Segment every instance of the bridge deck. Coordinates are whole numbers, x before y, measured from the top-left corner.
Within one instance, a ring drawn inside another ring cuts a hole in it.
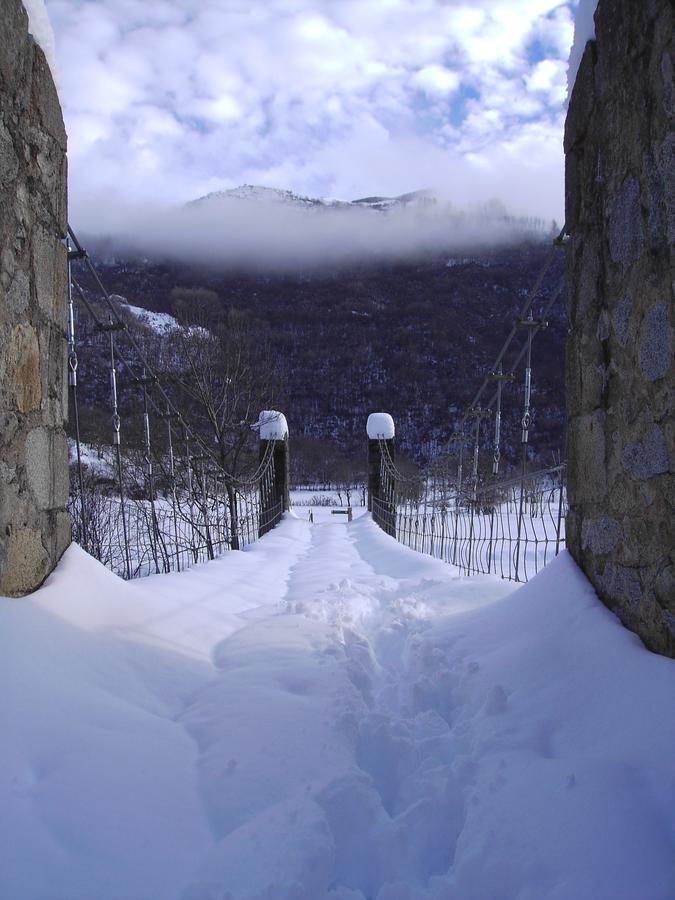
[[[646,653],[597,601],[566,553],[522,589],[493,577],[460,578],[452,567],[397,545],[364,516],[349,524],[341,517],[308,523],[301,509],[253,547],[182,573],[124,583],[73,546],[49,582],[28,601],[0,608],[0,659],[12,658],[13,683],[2,682],[2,721],[13,723],[5,747],[0,804],[11,838],[11,858],[0,860],[3,896],[116,900],[122,897],[332,900],[517,896],[586,896],[600,883],[606,896],[665,896],[674,874],[669,832],[675,823],[665,792],[675,732],[675,676],[667,661]]]

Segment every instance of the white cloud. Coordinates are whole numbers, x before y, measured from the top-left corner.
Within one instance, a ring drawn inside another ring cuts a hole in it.
[[[431,64],[420,69],[413,75],[411,80],[413,84],[429,94],[444,97],[454,93],[458,87],[460,82],[460,77],[458,73],[436,64]]]
[[[463,195],[483,196],[497,190],[520,211],[538,202],[542,214],[560,217],[562,208],[562,104],[564,100],[564,67],[572,32],[572,0],[487,0],[479,5],[462,0],[258,0],[46,0],[54,28],[69,144],[71,215],[75,222],[93,218],[103,196],[152,202],[182,202],[207,191],[249,182],[280,186],[308,194],[352,197],[375,193],[398,193],[424,186],[442,185]],[[515,195],[509,185],[529,184],[530,196]]]

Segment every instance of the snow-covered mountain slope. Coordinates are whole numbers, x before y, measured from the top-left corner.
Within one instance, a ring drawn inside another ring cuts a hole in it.
[[[393,197],[384,197],[376,196],[363,198],[352,201],[352,205],[383,211],[399,208],[432,209],[438,207],[440,203],[439,199],[431,190],[420,190]]]
[[[296,208],[333,210],[340,209],[373,210],[380,212],[398,209],[429,209],[438,207],[441,200],[430,190],[420,190],[393,197],[371,196],[349,201],[333,198],[314,198],[298,194],[292,191],[256,185],[247,184],[228,190],[212,192],[191,202],[189,207],[241,201],[258,204],[283,205]]]
[[[282,205],[307,208],[315,206],[324,206],[323,201],[297,194],[292,191],[262,186],[245,184],[232,189],[212,192],[191,202],[188,206],[205,205],[216,203],[241,201],[250,203]]]
[[[0,600],[0,712],[4,726],[0,757],[0,896],[20,900],[465,900],[667,900],[674,884],[675,663],[649,653],[600,602],[566,553],[520,590],[493,577],[463,578],[450,566],[400,547],[364,516],[350,524],[290,517],[254,547],[179,574],[122,582],[74,546],[41,589],[25,601]]]
[[[178,327],[178,323],[175,317],[167,313],[152,311],[133,305],[124,297],[120,295],[114,294],[110,297],[118,303],[122,311],[126,311],[145,325],[152,330],[165,335]]]

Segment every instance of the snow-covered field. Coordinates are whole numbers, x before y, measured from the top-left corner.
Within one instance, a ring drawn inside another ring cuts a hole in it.
[[[665,900],[673,897],[675,882],[675,663],[649,653],[601,604],[566,552],[521,589],[489,575],[462,579],[451,566],[399,546],[363,515],[348,526],[343,516],[311,523],[292,515],[256,545],[184,572],[124,583],[73,545],[45,585],[27,601],[0,600],[0,713],[4,727],[0,758],[0,897],[15,900],[266,900]]]

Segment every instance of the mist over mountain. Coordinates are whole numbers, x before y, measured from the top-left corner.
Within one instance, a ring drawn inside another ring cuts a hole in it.
[[[368,196],[349,201],[303,196],[287,190],[245,184],[235,189],[210,193],[180,207],[165,209],[131,209],[113,205],[103,208],[95,225],[86,229],[87,237],[101,256],[131,259],[147,258],[157,262],[171,260],[227,268],[285,271],[330,265],[348,265],[360,260],[379,262],[417,259],[433,254],[454,254],[518,244],[525,240],[542,239],[553,230],[552,223],[539,218],[514,216],[497,200],[472,209],[457,209],[449,199],[431,190],[419,190],[394,197]]]

